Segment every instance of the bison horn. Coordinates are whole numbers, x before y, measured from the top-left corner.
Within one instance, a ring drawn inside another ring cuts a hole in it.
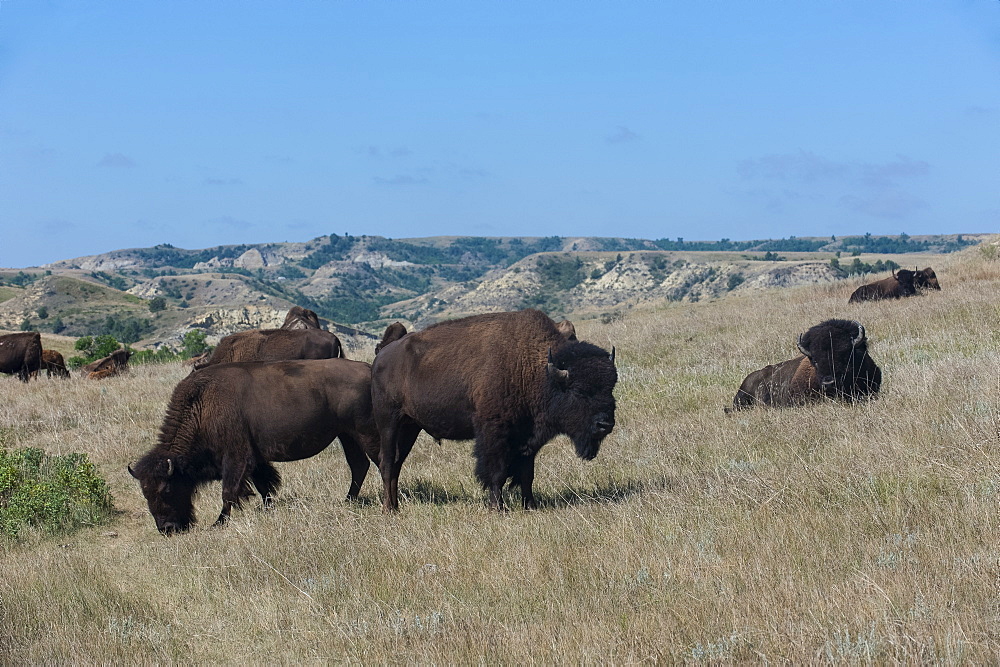
[[[866,334],[864,328],[859,321],[854,321],[858,328],[858,334],[856,338],[852,339],[852,343],[855,347],[861,343],[866,339]]]
[[[169,477],[173,475],[174,471],[174,465],[171,458],[170,460],[168,457],[167,462],[167,477]]]
[[[132,468],[130,464],[129,466],[128,464],[127,469],[131,476],[137,479],[139,478]]]
[[[551,352],[551,348],[549,348],[548,353],[547,371],[551,375],[559,382],[565,382],[569,375],[569,371],[565,369],[559,369],[555,364]]]
[[[800,333],[797,340],[797,346],[800,352],[804,355],[808,357],[810,352],[806,349],[803,344],[803,335],[804,334]]]
[[[613,364],[615,362],[616,352],[615,346],[612,346],[612,350],[610,356],[610,360]]]

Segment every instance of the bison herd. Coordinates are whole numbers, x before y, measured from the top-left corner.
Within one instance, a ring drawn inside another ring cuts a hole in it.
[[[580,459],[592,460],[615,425],[616,353],[578,339],[571,321],[556,322],[538,310],[483,314],[439,323],[409,334],[399,321],[389,326],[377,346],[373,363],[347,360],[338,336],[321,328],[315,312],[294,306],[281,329],[244,331],[225,337],[173,390],[156,445],[127,470],[138,480],[158,530],[165,534],[187,531],[195,521],[192,497],[199,487],[213,480],[222,482],[222,510],[215,524],[225,523],[232,509],[257,493],[268,504],[282,481],[273,463],[313,457],[339,438],[352,476],[346,498],[356,499],[372,462],[378,467],[383,483],[383,510],[397,512],[400,470],[421,431],[438,440],[474,440],[475,474],[494,509],[504,510],[503,486],[518,487],[525,510],[538,506],[532,491],[535,458],[542,446],[560,434],[569,436]],[[800,356],[753,371],[742,382],[727,413],[757,406],[790,406],[828,399],[856,401],[874,397],[881,387],[881,370],[869,355],[866,329],[858,320],[829,319],[798,335]],[[51,375],[69,376],[60,354],[42,349],[38,332],[0,335],[0,371],[26,381],[43,368]],[[857,288],[849,302],[910,296],[918,289],[941,289],[930,267],[920,271],[898,270],[889,278]],[[126,369],[129,351],[121,350],[83,370],[90,378],[106,377]]]

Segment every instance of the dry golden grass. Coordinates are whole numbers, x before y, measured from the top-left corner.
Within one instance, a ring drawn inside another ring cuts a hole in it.
[[[578,322],[581,337],[619,349],[618,425],[593,463],[578,461],[564,438],[541,450],[535,487],[543,508],[535,512],[490,513],[473,476],[470,443],[419,441],[401,476],[402,513],[384,517],[377,502],[381,484],[373,469],[358,505],[343,503],[350,476],[337,445],[311,460],[279,465],[286,483],[272,512],[247,506],[225,529],[208,528],[222,504],[217,483],[206,488],[197,504],[205,525],[174,539],[160,537],[126,465],[153,445],[169,392],[185,372],[178,366],[146,367],[104,382],[40,380],[28,386],[0,378],[0,445],[38,446],[52,453],[87,452],[108,478],[122,513],[115,524],[56,539],[38,537],[0,552],[0,655],[10,662],[268,663],[345,661],[442,663],[756,661],[994,662],[1000,654],[1000,299],[1000,263],[974,250],[933,262],[945,290],[897,302],[847,306],[847,297],[861,281],[745,295],[710,303],[674,304],[609,323]],[[727,417],[722,411],[749,370],[794,356],[796,334],[830,316],[861,320],[885,379],[880,399],[861,405],[826,403],[794,409],[750,411]]]

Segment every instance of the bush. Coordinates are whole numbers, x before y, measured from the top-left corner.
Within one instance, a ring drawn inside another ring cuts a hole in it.
[[[167,305],[165,298],[161,296],[157,296],[149,301],[148,307],[150,312],[157,312],[165,310]]]
[[[108,522],[113,512],[113,500],[108,486],[85,454],[73,453],[63,456],[48,456],[41,449],[28,448],[14,451],[0,450],[0,534],[16,540],[25,526],[37,528],[48,534],[65,533],[87,525],[98,525]]]

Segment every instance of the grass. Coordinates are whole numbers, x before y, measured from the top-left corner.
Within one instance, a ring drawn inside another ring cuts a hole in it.
[[[595,462],[582,463],[562,437],[541,450],[535,484],[541,510],[491,514],[472,474],[471,444],[420,439],[401,476],[402,513],[387,518],[378,505],[381,483],[373,470],[356,505],[343,502],[350,476],[337,445],[308,461],[278,464],[286,482],[272,511],[247,507],[223,530],[207,527],[221,506],[219,485],[210,485],[197,501],[204,525],[173,539],[158,536],[139,489],[124,467],[153,445],[170,390],[187,372],[176,365],[135,367],[130,375],[98,382],[42,380],[27,385],[0,377],[0,443],[7,447],[39,447],[51,454],[85,452],[107,478],[121,514],[114,525],[53,539],[40,534],[0,552],[0,651],[10,662],[322,662],[521,663],[760,661],[803,662],[989,662],[1000,652],[1000,523],[996,518],[1000,495],[1000,262],[974,249],[933,261],[944,291],[895,302],[847,305],[847,297],[862,279],[780,291],[736,293],[718,301],[643,309],[611,322],[577,321],[580,337],[618,350],[618,423]],[[873,357],[885,373],[882,396],[869,403],[751,411],[726,417],[722,411],[749,370],[794,356],[796,334],[829,317],[859,319],[867,328]]]

